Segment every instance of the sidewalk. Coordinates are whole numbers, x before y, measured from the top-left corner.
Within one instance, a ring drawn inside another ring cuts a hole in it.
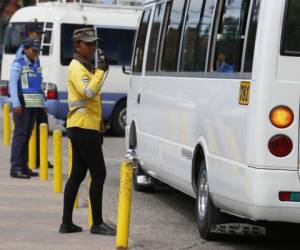
[[[90,234],[87,223],[88,219],[88,210],[86,206],[80,206],[80,208],[74,209],[74,215],[76,223],[84,227],[84,232],[80,233],[63,235],[58,233],[58,229],[61,222],[63,203],[63,193],[53,193],[52,188],[52,170],[49,171],[49,180],[42,182],[36,177],[26,180],[11,178],[9,176],[9,167],[10,147],[3,146],[2,121],[2,112],[0,111],[0,185],[0,250],[16,250],[20,249],[25,250],[91,250],[108,250],[115,249],[115,237],[108,237]]]

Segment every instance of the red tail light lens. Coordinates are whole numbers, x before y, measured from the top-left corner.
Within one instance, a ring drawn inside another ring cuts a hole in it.
[[[3,96],[8,96],[8,87],[0,87],[0,95]]]
[[[3,96],[8,96],[8,81],[2,80],[0,80],[0,95]]]
[[[58,95],[57,93],[57,89],[56,85],[52,83],[48,83],[47,86],[47,97],[48,101],[50,99],[57,99]]]
[[[268,146],[271,153],[275,156],[280,157],[284,157],[291,153],[291,152],[293,148],[293,144],[290,138],[285,135],[274,135],[269,141],[269,142]]]

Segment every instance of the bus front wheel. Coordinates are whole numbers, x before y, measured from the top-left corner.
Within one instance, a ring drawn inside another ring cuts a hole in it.
[[[112,131],[114,135],[119,136],[124,136],[125,132],[126,120],[126,101],[121,101],[114,110],[112,120]]]

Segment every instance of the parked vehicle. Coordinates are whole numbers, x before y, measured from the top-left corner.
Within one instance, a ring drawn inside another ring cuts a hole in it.
[[[131,151],[136,167],[134,179],[135,189],[141,191],[152,188],[155,180],[166,183],[195,198],[198,228],[202,237],[210,240],[216,233],[232,231],[224,225],[219,225],[217,221],[225,213],[256,221],[266,221],[300,223],[300,179],[299,160],[300,36],[298,31],[300,27],[300,2],[295,0],[277,0],[275,5],[271,0],[167,0],[163,1],[148,1],[144,6],[132,60],[130,85],[128,90],[127,109],[126,144]],[[246,230],[236,229],[241,233],[266,233],[262,227],[251,227]]]
[[[122,72],[122,65],[130,65],[134,37],[140,14],[140,9],[135,7],[116,5],[92,4],[87,3],[51,2],[44,1],[34,6],[22,8],[15,13],[11,19],[7,30],[4,50],[1,76],[2,80],[0,86],[6,86],[9,78],[10,66],[15,56],[15,53],[25,36],[25,24],[37,20],[44,28],[44,32],[42,40],[42,49],[40,58],[43,69],[43,74],[46,85],[49,113],[58,119],[65,120],[68,112],[67,99],[67,76],[66,71],[73,54],[72,41],[72,34],[75,29],[85,27],[94,27],[100,39],[99,46],[110,58],[110,70],[104,84],[102,93],[103,114],[106,124],[110,126],[115,134],[122,135],[124,133],[126,118],[126,93],[129,82],[129,76]]]

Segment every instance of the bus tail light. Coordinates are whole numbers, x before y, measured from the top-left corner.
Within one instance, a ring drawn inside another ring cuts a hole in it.
[[[279,192],[279,199],[280,201],[289,202],[287,201],[292,202],[300,202],[300,192],[290,192],[283,191]]]
[[[8,96],[9,92],[8,94],[8,81],[4,80],[0,80],[0,96]]]
[[[285,106],[277,106],[271,111],[270,116],[270,120],[273,125],[278,128],[286,128],[290,126],[293,122],[294,118],[294,115],[291,109]]]
[[[47,100],[50,100],[57,99],[58,95],[57,93],[57,89],[56,85],[52,83],[48,83],[47,86]]]
[[[269,141],[268,146],[271,153],[275,156],[280,157],[284,157],[288,155],[292,150],[293,148],[293,144],[290,138],[285,135],[274,135]]]

